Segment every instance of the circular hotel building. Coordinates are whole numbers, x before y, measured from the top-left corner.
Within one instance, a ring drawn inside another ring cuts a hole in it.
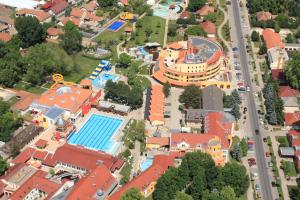
[[[192,84],[194,84],[200,87],[205,87],[209,85],[215,85],[221,88],[231,88],[230,75],[226,69],[227,64],[224,58],[222,48],[219,44],[203,37],[189,37],[188,41],[182,41],[170,44],[160,52],[158,60],[152,72],[152,77],[162,83],[168,82],[172,85],[177,86],[186,86]]]

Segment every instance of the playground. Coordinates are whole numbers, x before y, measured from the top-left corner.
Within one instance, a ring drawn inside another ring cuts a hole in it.
[[[107,30],[111,31],[116,32],[123,27],[126,23],[125,21],[117,20],[119,21],[114,21],[112,24],[107,27]]]
[[[121,20],[134,20],[136,18],[134,14],[129,12],[122,12],[119,17],[120,17]]]

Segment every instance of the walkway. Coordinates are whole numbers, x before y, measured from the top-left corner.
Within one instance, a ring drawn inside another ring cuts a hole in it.
[[[228,20],[228,15],[227,13],[221,5],[220,0],[217,0],[217,3],[218,7],[221,11],[222,12],[223,12],[224,17],[223,21],[220,26],[219,26],[217,30],[218,36],[223,42],[225,46],[226,44],[227,49],[230,50],[230,46],[228,42],[225,39],[222,34],[222,30],[223,28],[226,24]]]
[[[164,36],[163,47],[165,48],[167,44],[168,32],[168,28],[169,20],[170,10],[169,13],[166,19],[165,28]]]

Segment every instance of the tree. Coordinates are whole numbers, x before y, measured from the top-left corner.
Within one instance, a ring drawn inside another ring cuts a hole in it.
[[[176,36],[177,32],[177,28],[175,24],[170,24],[168,28],[168,36],[172,37]]]
[[[300,184],[298,184],[298,186],[291,187],[291,189],[289,191],[290,198],[293,200],[299,200],[300,198]]]
[[[247,140],[244,138],[243,138],[240,143],[240,147],[242,152],[242,156],[244,157],[247,156],[248,151],[248,147]]]
[[[296,43],[297,41],[296,37],[292,34],[290,33],[288,34],[287,34],[286,38],[286,42],[289,43]]]
[[[5,159],[3,159],[0,155],[0,175],[3,175],[6,170],[8,169],[8,165]]]
[[[72,9],[69,5],[65,10],[65,14],[64,12],[65,17],[70,16]]]
[[[292,59],[290,59],[287,63],[285,67],[285,76],[288,82],[293,88],[300,89],[300,52],[296,52],[292,54]]]
[[[182,192],[177,191],[175,195],[174,200],[193,200],[193,198],[189,195],[186,194]]]
[[[119,62],[119,66],[123,68],[127,68],[131,63],[131,58],[128,54],[124,53],[123,53],[121,54],[120,54],[118,62]]]
[[[180,95],[179,100],[180,102],[184,104],[185,108],[192,108],[196,109],[201,108],[201,92],[200,88],[195,85],[189,85],[185,87],[183,93]]]
[[[280,32],[280,27],[278,23],[276,21],[274,28],[275,32],[278,33]]]
[[[189,2],[188,9],[189,11],[194,12],[196,11],[205,5],[206,1],[207,0],[190,0]]]
[[[20,38],[21,42],[21,47],[26,48],[27,48],[36,44],[41,43],[45,40],[46,36],[46,34],[44,30],[42,25],[41,25],[36,17],[26,16],[24,17],[17,17],[15,21],[15,26],[18,33],[18,37]]]
[[[82,35],[79,31],[77,27],[70,21],[68,21],[64,27],[64,34],[60,36],[61,41],[60,43],[64,50],[69,54],[73,54],[79,52],[82,48],[82,44],[81,46],[82,40]]]
[[[201,199],[204,191],[207,187],[207,185],[205,175],[205,169],[202,167],[197,170],[197,175],[193,178],[192,182],[188,188],[187,189],[188,194],[190,194],[193,198],[194,199]]]
[[[232,100],[235,102],[233,103],[241,104],[242,103],[238,92],[236,89],[234,89],[231,94],[232,98]]]
[[[100,7],[111,7],[115,5],[116,5],[117,1],[115,0],[98,0],[98,3]]]
[[[206,37],[207,35],[207,34],[203,29],[202,27],[198,26],[190,26],[192,27],[188,27],[185,33],[187,35],[199,36],[203,36]]]
[[[145,30],[145,34],[148,39],[151,35],[153,31],[152,31],[151,27],[147,26]]]
[[[239,198],[237,198],[235,192],[233,188],[229,186],[225,186],[224,189],[223,187],[220,193],[220,200],[239,200]]]
[[[264,43],[262,43],[259,50],[259,54],[262,55],[266,53],[267,51],[267,49]]]
[[[234,163],[226,163],[224,167],[221,170],[221,176],[222,180],[225,184],[225,185],[229,186],[233,188],[237,196],[241,196],[241,195],[245,194],[249,186],[249,178],[247,174],[246,169],[245,167],[237,163],[233,162]]]
[[[204,17],[206,21],[210,21],[214,23],[217,21],[218,15],[216,12],[211,12],[206,16]]]
[[[230,152],[232,157],[236,160],[239,161],[241,161],[242,153],[242,151],[239,145],[235,144]]]
[[[239,120],[241,116],[240,109],[239,105],[235,103],[234,105],[233,103],[233,105],[230,112],[235,118],[237,120]]]
[[[121,200],[143,200],[145,199],[141,193],[140,190],[139,190],[136,188],[132,188],[128,190],[122,195]]]
[[[163,88],[163,92],[166,98],[170,95],[171,84],[169,82],[165,82],[167,83],[164,83]]]
[[[251,36],[251,40],[254,42],[258,42],[260,39],[259,33],[256,31],[252,31]]]

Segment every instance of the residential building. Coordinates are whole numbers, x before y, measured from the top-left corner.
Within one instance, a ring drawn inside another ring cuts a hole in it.
[[[65,10],[69,5],[67,1],[63,0],[56,0],[51,6],[51,7],[49,12],[54,15],[58,15],[64,12]]]
[[[200,87],[205,87],[209,85],[216,85],[221,88],[231,88],[230,75],[226,58],[224,57],[222,47],[218,43],[211,41],[206,38],[192,36],[186,41],[182,41],[169,44],[167,48],[160,51],[157,63],[153,70],[153,78],[162,83],[168,82],[172,85],[183,87],[192,84],[194,84]]]
[[[51,21],[51,14],[47,13],[49,12],[40,11],[42,10],[26,9],[20,9],[22,10],[18,10],[15,15],[17,16],[15,17],[28,16],[36,17],[40,23],[49,22]]]
[[[207,5],[205,5],[197,11],[196,12],[197,15],[202,16],[200,17],[206,16],[211,13],[214,13],[215,9],[214,11],[214,7],[212,7],[206,4]]]
[[[168,137],[147,137],[146,140],[146,149],[157,149],[164,148],[169,146],[170,138]]]
[[[258,21],[265,21],[272,20],[276,18],[276,16],[273,16],[272,13],[264,11],[261,11],[256,13],[256,17]]]
[[[284,67],[286,63],[289,59],[289,57],[286,50],[278,47],[276,47],[269,49],[267,52],[268,59],[271,70],[276,69],[284,69]]]
[[[300,91],[290,88],[292,87],[286,86],[280,86],[279,89],[279,98],[280,96],[283,101],[284,111],[286,113],[291,113],[298,112],[300,111],[299,106],[298,98],[300,93],[298,92]]]
[[[89,12],[93,12],[97,9],[99,5],[98,5],[97,1],[91,0],[93,1],[88,2],[83,8],[87,11]]]
[[[73,8],[70,14],[70,17],[65,17],[70,20],[74,23],[74,24],[74,25],[79,26],[85,25],[90,26],[94,26],[98,25],[99,22],[103,20],[103,18],[101,17],[99,17],[92,13],[85,10],[86,9],[81,9],[76,7],[74,8]],[[65,18],[61,21],[65,24],[66,21]],[[73,20],[77,20],[75,23],[73,21]]]
[[[223,92],[221,89],[214,85],[210,85],[202,89],[202,107],[204,110],[215,111],[223,111]]]
[[[214,23],[210,21],[207,21],[200,23],[200,25],[207,34],[207,37],[210,38],[215,38],[216,36],[217,31],[216,27]]]
[[[280,35],[279,34],[274,32],[275,31],[269,28],[263,30],[262,35],[264,41],[267,49],[270,49],[276,47],[283,49],[284,49],[285,46],[281,39]]]
[[[58,40],[60,35],[62,35],[64,32],[62,29],[50,27],[50,28],[47,29],[47,35],[48,39],[54,40]]]
[[[285,128],[289,130],[292,129],[300,129],[300,113],[286,113],[284,114],[285,124]]]
[[[0,41],[4,42],[8,42],[12,39],[12,35],[11,35],[8,33],[0,33]]]
[[[192,14],[188,11],[184,11],[180,14],[179,18],[182,19],[189,19],[191,15]]]
[[[174,165],[174,157],[173,157],[169,155],[157,155],[155,156],[154,157],[153,162],[151,166],[140,174],[134,178],[129,182],[121,187],[108,198],[110,200],[120,200],[122,195],[123,194],[129,189],[133,188],[133,187],[138,189],[139,190],[140,190],[143,195],[143,196],[147,197],[153,192],[155,188],[156,182],[168,169],[169,167]]]
[[[35,94],[26,91],[20,90],[16,92],[16,96],[18,99],[18,101],[10,107],[14,111],[20,111],[22,115],[23,114],[28,110],[33,101],[37,99],[39,96]]]
[[[151,93],[149,109],[149,120],[151,123],[151,125],[156,126],[164,125],[165,121],[164,120],[164,99],[163,86],[159,85],[153,85],[151,89]]]

